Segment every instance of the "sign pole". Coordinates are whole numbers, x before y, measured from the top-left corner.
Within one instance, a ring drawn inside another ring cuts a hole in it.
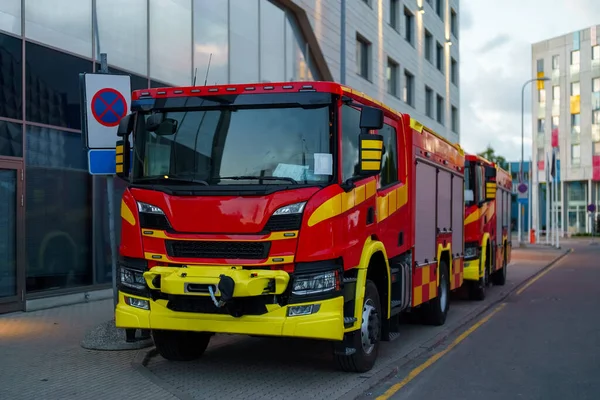
[[[117,278],[117,260],[116,239],[114,217],[114,176],[110,174],[106,176],[107,201],[108,209],[109,238],[111,253],[112,284],[113,294],[113,302],[115,309],[118,303]],[[100,53],[100,73],[105,74],[109,74],[107,59],[107,53]]]

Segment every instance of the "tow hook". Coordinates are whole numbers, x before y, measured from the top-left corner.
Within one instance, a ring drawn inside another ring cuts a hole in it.
[[[220,298],[221,299],[217,300],[213,291],[213,287],[209,285],[209,290],[211,298],[216,307],[220,308],[227,304],[233,297],[234,290],[235,286],[235,281],[231,277],[221,274],[219,282],[217,286],[218,290],[221,294]]]

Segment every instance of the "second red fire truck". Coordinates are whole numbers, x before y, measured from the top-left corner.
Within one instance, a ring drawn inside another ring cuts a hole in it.
[[[331,341],[338,366],[345,371],[368,371],[374,366],[381,342],[397,338],[400,313],[418,313],[425,324],[444,325],[448,311],[450,293],[463,284],[464,154],[460,146],[452,144],[411,118],[347,87],[331,82],[280,83],[168,88],[134,91],[132,98],[132,113],[121,120],[117,150],[117,175],[129,182],[121,203],[122,221],[119,266],[119,301],[116,311],[116,327],[150,329],[158,352],[168,360],[192,360],[202,355],[214,333],[310,338]]]
[[[465,262],[464,278],[470,298],[477,300],[484,300],[486,289],[490,284],[505,285],[508,264],[510,260],[512,246],[510,225],[511,221],[511,201],[512,181],[509,173],[496,164],[477,155],[467,154],[465,165]]]

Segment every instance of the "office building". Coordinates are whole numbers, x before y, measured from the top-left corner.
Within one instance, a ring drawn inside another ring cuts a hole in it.
[[[436,131],[454,141],[459,142],[458,0],[126,0],[1,0],[0,9],[0,223],[4,237],[0,238],[0,312],[28,309],[110,295],[112,278],[105,177],[88,175],[86,153],[83,148],[80,112],[79,73],[99,71],[100,53],[107,53],[110,72],[130,75],[132,89],[197,84],[318,80],[343,82],[403,112],[408,112]],[[118,240],[120,196],[126,184],[117,179],[114,211]]]
[[[559,201],[553,205],[558,211],[558,226],[563,235],[591,232],[591,219],[586,207],[590,204],[600,205],[600,25],[577,31],[543,41],[532,45],[532,78],[547,76],[550,80],[544,83],[533,84],[532,107],[533,143],[534,175],[533,196],[538,200],[533,202],[533,226],[539,226],[540,217],[546,213],[545,198],[546,166],[544,160],[555,149],[560,164],[557,188]]]

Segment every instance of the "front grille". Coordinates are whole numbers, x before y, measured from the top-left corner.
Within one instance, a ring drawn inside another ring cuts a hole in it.
[[[270,248],[270,242],[242,242],[220,241],[188,241],[166,240],[166,247],[167,253],[170,257],[183,258],[207,258],[230,259],[257,259],[261,260],[268,257]]]
[[[289,214],[287,215],[275,215],[270,218],[265,226],[264,231],[269,232],[286,231],[299,230],[301,226],[302,218],[302,214]]]

